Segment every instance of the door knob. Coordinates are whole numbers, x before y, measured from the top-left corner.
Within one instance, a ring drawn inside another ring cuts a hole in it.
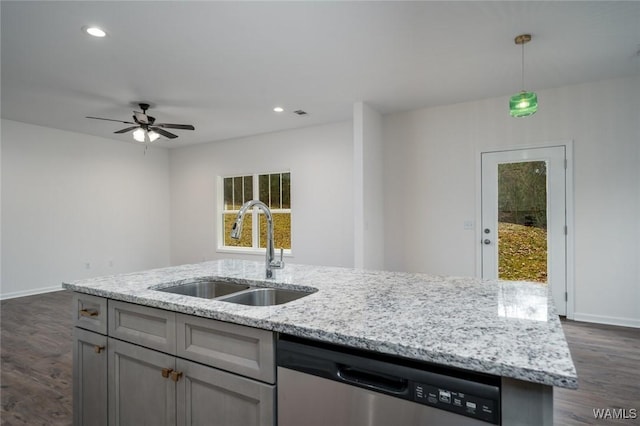
[[[485,245],[488,245],[492,242],[488,239],[484,239],[483,242]]]

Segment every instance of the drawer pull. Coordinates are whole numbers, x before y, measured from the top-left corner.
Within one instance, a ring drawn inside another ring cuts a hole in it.
[[[80,315],[86,317],[95,317],[99,315],[99,311],[95,309],[86,309],[86,308],[80,310]]]
[[[105,346],[97,345],[95,345],[94,348],[95,353],[100,354],[98,353],[102,353],[100,352],[105,349]]]
[[[168,368],[163,368],[162,371],[162,377],[167,378],[168,378],[170,374],[173,370],[174,369]]]
[[[175,382],[179,381],[183,374],[182,372],[173,371],[171,374],[171,379]]]

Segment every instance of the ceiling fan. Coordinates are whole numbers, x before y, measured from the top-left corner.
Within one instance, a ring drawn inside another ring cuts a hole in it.
[[[148,103],[138,103],[142,112],[134,111],[133,122],[106,118],[87,116],[86,118],[111,121],[127,124],[133,124],[134,126],[129,127],[113,132],[117,134],[126,133],[133,130],[133,136],[136,141],[143,142],[153,142],[161,136],[171,139],[175,139],[179,136],[164,129],[196,130],[193,125],[183,124],[155,123],[155,118],[146,113],[150,106]]]

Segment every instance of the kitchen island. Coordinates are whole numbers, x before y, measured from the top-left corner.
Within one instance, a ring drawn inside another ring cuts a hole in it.
[[[502,424],[552,424],[552,387],[577,388],[577,376],[561,325],[546,286],[526,282],[484,281],[473,278],[451,277],[290,264],[275,273],[275,278],[265,279],[264,263],[239,260],[221,260],[64,283],[64,288],[87,295],[245,326],[378,353],[502,378]],[[169,286],[212,278],[254,286],[307,290],[312,294],[284,304],[269,306],[249,306],[158,291]]]

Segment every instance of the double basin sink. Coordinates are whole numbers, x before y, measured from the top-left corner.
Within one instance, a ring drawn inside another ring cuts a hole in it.
[[[249,285],[212,279],[203,279],[188,282],[164,288],[159,288],[153,289],[158,291],[208,299],[213,299],[226,302],[252,306],[268,306],[284,304],[298,299],[313,293],[313,291],[288,289],[268,287],[253,287]]]

